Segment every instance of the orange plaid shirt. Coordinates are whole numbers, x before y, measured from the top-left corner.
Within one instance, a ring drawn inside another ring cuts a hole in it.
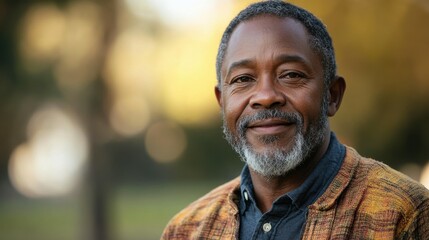
[[[423,239],[429,239],[429,191],[423,186],[400,173],[381,163],[371,159],[361,157],[354,149],[347,147],[345,160],[339,172],[323,195],[313,204],[309,208],[302,239]],[[239,213],[237,204],[239,196],[240,180],[237,178],[215,189],[190,205],[179,213],[169,222],[162,235],[161,239],[237,239],[239,231]]]

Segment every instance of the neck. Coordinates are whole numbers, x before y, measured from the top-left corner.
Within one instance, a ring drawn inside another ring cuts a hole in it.
[[[268,177],[263,176],[249,168],[250,173],[254,189],[257,204],[262,213],[264,213],[270,210],[272,206],[273,202],[281,196],[297,188],[303,183],[310,174],[325,153],[329,145],[330,139],[329,134],[325,135],[325,140],[319,148],[313,153],[311,157],[304,161],[301,165],[282,176]]]

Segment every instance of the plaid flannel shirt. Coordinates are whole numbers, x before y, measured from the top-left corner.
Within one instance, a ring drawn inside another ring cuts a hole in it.
[[[429,191],[423,186],[384,164],[371,159],[361,157],[354,149],[347,147],[345,160],[337,175],[322,196],[313,204],[309,206],[309,211],[307,216],[302,239],[429,239]],[[162,235],[161,239],[237,239],[239,231],[239,215],[238,204],[240,180],[237,178],[215,189],[190,205],[179,213],[169,222]]]

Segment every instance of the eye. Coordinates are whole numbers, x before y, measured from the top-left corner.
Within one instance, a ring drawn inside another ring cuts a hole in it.
[[[245,83],[254,81],[252,77],[245,75],[240,76],[236,77],[231,80],[230,84],[239,83]]]
[[[298,79],[305,78],[305,75],[301,73],[297,72],[286,72],[281,75],[280,76],[281,79]]]

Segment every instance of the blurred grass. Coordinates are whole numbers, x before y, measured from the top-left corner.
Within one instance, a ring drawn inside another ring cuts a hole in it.
[[[81,235],[82,231],[77,223],[81,222],[79,214],[81,211],[75,201],[68,200],[33,200],[15,197],[0,201],[0,239],[11,240],[37,239],[44,240],[54,240],[61,239],[66,240],[81,239]]]
[[[138,186],[123,188],[118,192],[114,207],[116,214],[114,218],[116,222],[118,239],[136,240],[139,239],[159,239],[163,229],[170,219],[175,214],[183,208],[219,184],[206,182],[207,183],[179,183],[172,185],[152,185],[143,187]]]
[[[110,230],[113,235],[111,239],[126,240],[135,240],[139,239],[150,240],[159,239],[163,229],[171,217],[181,209],[220,183],[209,182],[199,183],[188,183],[160,184],[144,186],[125,186],[117,189],[110,194],[109,204]],[[14,197],[0,200],[0,239],[11,240],[25,240],[29,239],[38,240],[63,240],[88,239],[88,208],[83,197],[51,200],[32,200],[21,197]]]

